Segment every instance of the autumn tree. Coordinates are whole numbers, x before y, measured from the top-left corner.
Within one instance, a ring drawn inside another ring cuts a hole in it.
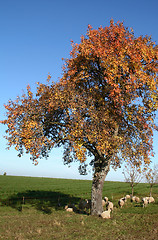
[[[150,187],[150,196],[152,196],[152,190],[154,185],[157,184],[158,184],[158,164],[156,164],[152,167],[149,167],[147,172],[146,173],[146,181],[149,183]]]
[[[131,194],[133,197],[134,193],[134,188],[136,185],[140,183],[144,176],[145,169],[144,169],[140,167],[139,168],[136,166],[138,165],[133,162],[130,162],[126,164],[124,168],[123,173],[125,180],[125,182],[129,183],[131,188]]]
[[[110,26],[103,28],[102,26],[95,30],[89,24],[86,36],[82,36],[79,44],[72,43],[72,49],[69,59],[65,59],[63,69],[62,77],[58,82],[54,82],[49,78],[48,84],[38,84],[36,95],[34,96],[29,86],[27,88],[27,93],[13,101],[10,100],[6,106],[6,119],[1,122],[7,126],[7,133],[6,137],[9,147],[14,146],[21,156],[25,150],[30,153],[35,165],[40,157],[47,157],[51,148],[63,146],[64,150],[63,157],[65,163],[70,163],[78,160],[81,164],[79,169],[81,173],[86,173],[87,157],[91,157],[91,164],[93,171],[92,191],[91,198],[92,202],[91,211],[91,215],[99,215],[102,211],[102,191],[105,178],[110,170],[110,166],[117,168],[124,160],[128,160],[139,166],[143,163],[150,164],[150,154],[153,154],[153,132],[156,127],[154,123],[155,115],[158,105],[158,100],[157,96],[158,92],[157,84],[158,62],[158,47],[148,36],[142,37],[143,36],[135,37],[133,31],[125,27],[123,23],[115,23],[111,19]]]

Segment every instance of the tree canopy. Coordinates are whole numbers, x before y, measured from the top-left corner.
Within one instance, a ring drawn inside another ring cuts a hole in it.
[[[44,84],[38,83],[36,95],[34,97],[29,85],[27,88],[27,93],[13,101],[10,100],[5,107],[7,111],[7,118],[2,123],[8,126],[6,138],[10,148],[13,144],[21,157],[24,150],[31,155],[35,165],[40,157],[47,157],[49,152],[53,147],[64,146],[64,152],[63,156],[65,164],[77,159],[81,164],[80,172],[84,173],[85,169],[87,156],[93,156],[91,163],[94,170],[94,176],[103,170],[105,166],[113,165],[115,167],[120,166],[123,160],[134,162],[139,167],[143,161],[146,165],[150,163],[150,156],[153,155],[153,131],[157,128],[155,124],[156,111],[158,107],[158,47],[148,36],[144,36],[135,37],[133,31],[125,27],[123,23],[115,23],[111,19],[109,27],[100,27],[94,30],[89,24],[86,36],[82,36],[79,44],[72,42],[72,50],[69,58],[64,61],[62,77],[58,82],[53,82],[48,75],[48,84]]]
[[[124,27],[122,23],[114,24],[112,20],[110,26],[95,30],[89,25],[86,37],[82,36],[80,45],[72,43],[71,59],[66,59],[63,69],[63,76],[59,82],[46,85],[40,83],[38,87],[35,98],[28,85],[27,90],[27,94],[21,97],[17,97],[16,101],[9,101],[5,107],[7,111],[7,119],[2,122],[8,126],[9,137],[6,137],[10,146],[15,144],[15,149],[20,151],[21,155],[23,147],[32,155],[34,160],[46,155],[48,150],[55,146],[64,145],[65,149],[64,157],[65,161],[71,161],[73,152],[73,158],[77,159],[81,162],[85,162],[86,158],[86,153],[90,152],[94,155],[100,152],[105,155],[112,153],[112,159],[114,164],[119,164],[122,159],[134,159],[138,162],[143,160],[148,163],[150,152],[152,155],[152,147],[155,111],[158,105],[157,100],[157,74],[158,68],[157,64],[158,50],[157,46],[151,41],[150,37],[134,37],[134,34]]]

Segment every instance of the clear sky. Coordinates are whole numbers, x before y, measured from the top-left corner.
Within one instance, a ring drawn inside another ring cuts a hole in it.
[[[143,35],[151,35],[153,41],[158,44],[158,0],[134,0],[130,1],[126,0],[82,0],[78,1],[70,0],[29,0],[25,1],[19,0],[1,0],[0,3],[0,119],[4,119],[5,110],[3,106],[10,99],[14,100],[17,95],[21,95],[29,83],[34,92],[36,87],[36,82],[45,83],[49,72],[55,82],[62,74],[62,58],[68,58],[71,47],[70,40],[79,43],[81,35],[86,35],[88,23],[94,28],[109,26],[110,19],[113,18],[115,22],[120,21],[124,21],[124,25],[128,27],[132,27],[136,36]],[[92,175],[91,173],[86,176],[80,176],[77,171],[78,165],[74,164],[69,168],[62,163],[62,149],[55,149],[47,160],[40,160],[39,166],[34,166],[30,160],[28,155],[25,155],[21,158],[17,158],[17,152],[12,148],[6,151],[6,140],[2,137],[5,133],[6,127],[0,124],[0,174],[7,172],[8,175],[15,175],[70,178],[91,179]],[[107,175],[107,180],[124,180],[121,168],[117,172],[112,171]],[[157,162],[158,154],[158,134],[154,136],[154,144],[155,156],[152,163]]]

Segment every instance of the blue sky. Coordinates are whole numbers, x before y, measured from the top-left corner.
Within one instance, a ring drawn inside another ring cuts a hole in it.
[[[3,106],[10,99],[14,100],[17,95],[21,95],[29,83],[34,92],[36,88],[36,82],[45,82],[49,72],[55,82],[62,74],[62,58],[67,58],[71,49],[71,40],[78,43],[80,42],[80,36],[86,34],[88,23],[94,28],[109,25],[110,18],[113,18],[115,22],[120,21],[124,21],[124,25],[128,27],[132,27],[136,36],[143,35],[151,35],[153,41],[158,44],[158,13],[157,15],[158,4],[158,0],[135,0],[131,1],[123,0],[96,0],[82,0],[78,1],[70,0],[29,0],[25,1],[17,0],[0,1],[0,77],[0,119],[4,119],[5,110]],[[0,124],[0,175],[5,172],[9,175],[39,176],[46,177],[54,177],[92,179],[91,173],[86,176],[80,176],[77,171],[78,165],[74,164],[69,168],[62,163],[62,149],[56,149],[51,154],[48,160],[40,160],[39,166],[34,166],[30,160],[28,155],[24,155],[21,159],[17,157],[17,153],[12,147],[9,151],[5,149],[7,143],[4,138],[6,127]],[[121,168],[117,172],[112,171],[107,175],[107,180],[124,180]],[[154,134],[154,145],[155,155],[153,162],[157,162],[158,153],[157,146],[158,134]]]

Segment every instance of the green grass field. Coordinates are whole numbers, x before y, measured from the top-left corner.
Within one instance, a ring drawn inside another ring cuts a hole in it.
[[[7,239],[11,240],[16,239],[21,240],[25,239],[40,240],[44,239],[85,240],[117,240],[126,239],[130,240],[134,239],[141,240],[145,239],[154,240],[158,240],[158,185],[153,186],[153,196],[156,200],[154,204],[149,204],[146,208],[142,208],[142,204],[131,203],[129,200],[121,210],[118,206],[118,199],[130,193],[130,188],[127,183],[115,182],[105,182],[103,192],[103,196],[107,196],[114,204],[114,210],[111,215],[111,219],[107,220],[91,216],[85,213],[69,213],[64,210],[65,204],[73,203],[77,206],[81,198],[91,198],[91,181],[85,180],[54,179],[48,178],[15,177],[11,176],[0,176],[0,239]],[[149,195],[150,188],[148,184],[140,183],[135,188],[135,195],[141,198]]]

